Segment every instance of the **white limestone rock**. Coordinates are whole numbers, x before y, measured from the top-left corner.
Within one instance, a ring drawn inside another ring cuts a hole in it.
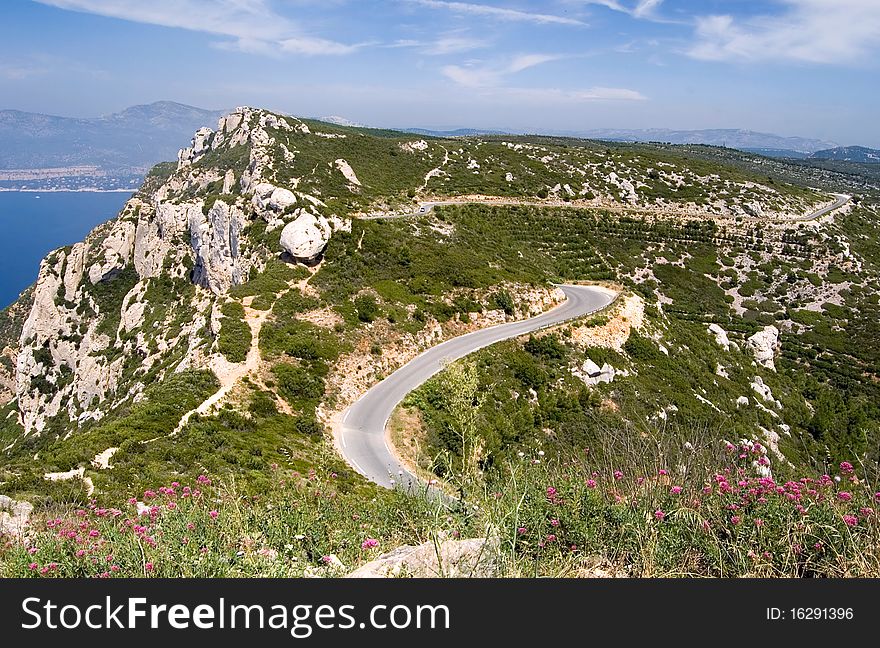
[[[254,188],[254,194],[252,198],[252,204],[257,212],[261,214],[265,214],[269,212],[281,213],[288,207],[296,204],[297,198],[295,194],[288,189],[277,187],[269,183],[259,183]]]
[[[197,131],[192,139],[191,146],[187,148],[181,149],[178,153],[178,170],[191,165],[196,162],[207,152],[211,149],[211,140],[214,135],[214,131],[207,127],[202,127]]]
[[[345,577],[349,578],[391,578],[406,577],[425,578],[448,577],[492,577],[498,573],[498,540],[483,538],[474,538],[462,540],[447,540],[436,543],[430,541],[417,546],[404,545],[380,556],[376,560],[366,563]]]
[[[33,505],[27,502],[14,500],[5,495],[0,495],[0,536],[7,535],[16,538],[21,538],[27,529],[30,516],[33,510]]]
[[[747,346],[752,352],[757,363],[764,367],[775,371],[775,367],[774,360],[780,348],[779,335],[779,330],[774,326],[770,325],[765,327],[760,331],[754,334],[747,339]]]
[[[250,264],[240,257],[239,238],[246,221],[244,213],[237,206],[232,206],[221,200],[216,200],[206,216],[201,209],[189,211],[189,226],[192,248],[196,256],[192,277],[192,282],[212,290],[216,294],[221,294],[227,291],[231,286],[243,283],[250,269]]]
[[[337,159],[333,162],[338,171],[339,170],[349,183],[358,187],[361,187],[361,182],[348,162],[343,159]]]
[[[88,273],[89,281],[94,285],[121,270],[130,262],[134,246],[136,225],[129,221],[115,221],[109,234],[102,243],[103,251],[103,260],[92,264],[89,268]]]
[[[295,260],[309,263],[314,261],[321,255],[330,239],[333,231],[331,226],[327,219],[301,208],[296,210],[294,220],[288,223],[281,232],[280,244],[289,255]]]
[[[720,326],[716,323],[711,323],[708,328],[709,332],[714,335],[716,343],[727,351],[737,346],[729,338],[727,332]]]

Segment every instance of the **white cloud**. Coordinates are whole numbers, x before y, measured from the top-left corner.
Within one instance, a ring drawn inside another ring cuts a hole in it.
[[[590,4],[603,6],[614,11],[625,13],[635,18],[646,19],[659,20],[656,11],[665,0],[639,0],[634,3],[624,3],[617,0],[574,0],[580,4]]]
[[[510,63],[507,68],[507,72],[514,73],[545,63],[565,58],[560,55],[534,54],[516,56]]]
[[[602,87],[597,86],[589,89],[569,92],[567,94],[573,99],[581,101],[643,101],[647,99],[642,93],[631,89]]]
[[[47,73],[47,69],[42,67],[36,67],[31,65],[0,62],[0,78],[12,81],[19,81],[43,75]]]
[[[444,66],[441,70],[443,75],[460,85],[471,88],[498,86],[506,77],[536,66],[565,58],[561,55],[541,54],[532,53],[515,56],[505,64],[480,64],[476,62],[465,65],[452,65]]]
[[[466,36],[454,36],[450,35],[441,37],[424,45],[422,50],[425,54],[434,55],[445,55],[465,52],[488,47],[489,43],[485,40]]]
[[[427,39],[400,39],[384,46],[390,48],[410,48],[416,50],[421,54],[433,56],[442,56],[461,53],[490,47],[491,43],[488,39],[470,36],[466,30],[454,30],[442,33],[433,38]]]
[[[582,25],[586,24],[579,20],[562,16],[517,10],[482,4],[441,0],[408,0],[410,4],[414,4],[428,8],[448,10],[458,14],[483,16],[507,21],[522,22],[528,22],[536,24]]]
[[[688,51],[689,56],[700,59],[719,61],[792,61],[829,64],[843,64],[858,63],[869,60],[880,47],[880,0],[778,0],[776,4],[783,6],[783,11],[773,15],[766,14],[747,18],[735,18],[729,15],[716,15],[700,17],[696,19],[696,41]]]
[[[619,101],[641,101],[647,98],[637,91],[624,88],[595,87],[584,89],[566,90],[555,88],[527,88],[504,85],[507,78],[527,69],[550,62],[569,58],[563,55],[531,53],[518,55],[502,65],[482,65],[477,62],[464,65],[449,65],[440,69],[443,75],[458,85],[485,95],[508,98],[512,100],[562,102]]]
[[[305,35],[296,23],[272,10],[265,0],[34,0],[40,3],[63,9],[93,14],[135,22],[200,32],[231,38],[218,44],[221,48],[261,54],[292,53],[310,55],[336,55],[349,54],[363,45],[351,45]]]

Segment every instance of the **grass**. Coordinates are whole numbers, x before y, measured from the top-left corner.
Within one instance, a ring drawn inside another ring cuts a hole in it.
[[[831,577],[876,576],[880,571],[880,525],[875,511],[880,495],[857,477],[851,465],[843,463],[833,471],[839,482],[827,474],[783,482],[752,474],[751,461],[764,457],[765,448],[752,444],[705,447],[676,469],[647,444],[633,444],[627,461],[618,465],[595,461],[587,451],[560,464],[533,453],[508,462],[496,479],[461,484],[470,505],[447,508],[443,503],[381,490],[366,498],[324,463],[305,473],[272,466],[259,496],[242,493],[235,482],[203,474],[189,481],[175,481],[128,492],[128,499],[37,514],[28,544],[8,535],[0,541],[0,577],[255,577],[338,576],[401,544],[418,544],[444,537],[494,536],[499,541],[491,562],[499,576],[590,576],[597,563],[612,573],[644,577],[710,576],[721,577]]]

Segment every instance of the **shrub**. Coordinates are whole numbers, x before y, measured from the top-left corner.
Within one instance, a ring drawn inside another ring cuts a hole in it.
[[[354,303],[358,320],[366,323],[373,322],[379,315],[379,307],[375,299],[372,295],[362,295],[355,298]]]
[[[245,320],[245,312],[243,306],[237,302],[228,302],[222,306],[221,311],[223,315],[220,319],[221,327],[218,340],[218,349],[230,362],[239,363],[245,360],[250,349],[252,341],[251,329]]]

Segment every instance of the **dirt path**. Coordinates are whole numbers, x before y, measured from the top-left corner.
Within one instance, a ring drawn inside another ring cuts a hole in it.
[[[213,356],[209,364],[220,382],[220,388],[196,407],[184,414],[171,436],[177,435],[187,424],[194,413],[202,416],[207,415],[220,406],[239,381],[248,376],[260,388],[269,391],[261,376],[262,357],[260,351],[260,334],[264,323],[272,313],[274,307],[266,310],[258,310],[251,307],[254,297],[246,297],[241,301],[245,311],[245,319],[251,331],[251,344],[245,359],[242,363],[231,363],[219,352]],[[289,283],[288,288],[276,294],[275,302],[291,290],[310,291],[311,287],[306,284],[311,276],[297,282]],[[276,407],[284,414],[293,414],[292,410],[287,402],[276,396]],[[317,267],[309,269],[313,274],[317,271]]]

